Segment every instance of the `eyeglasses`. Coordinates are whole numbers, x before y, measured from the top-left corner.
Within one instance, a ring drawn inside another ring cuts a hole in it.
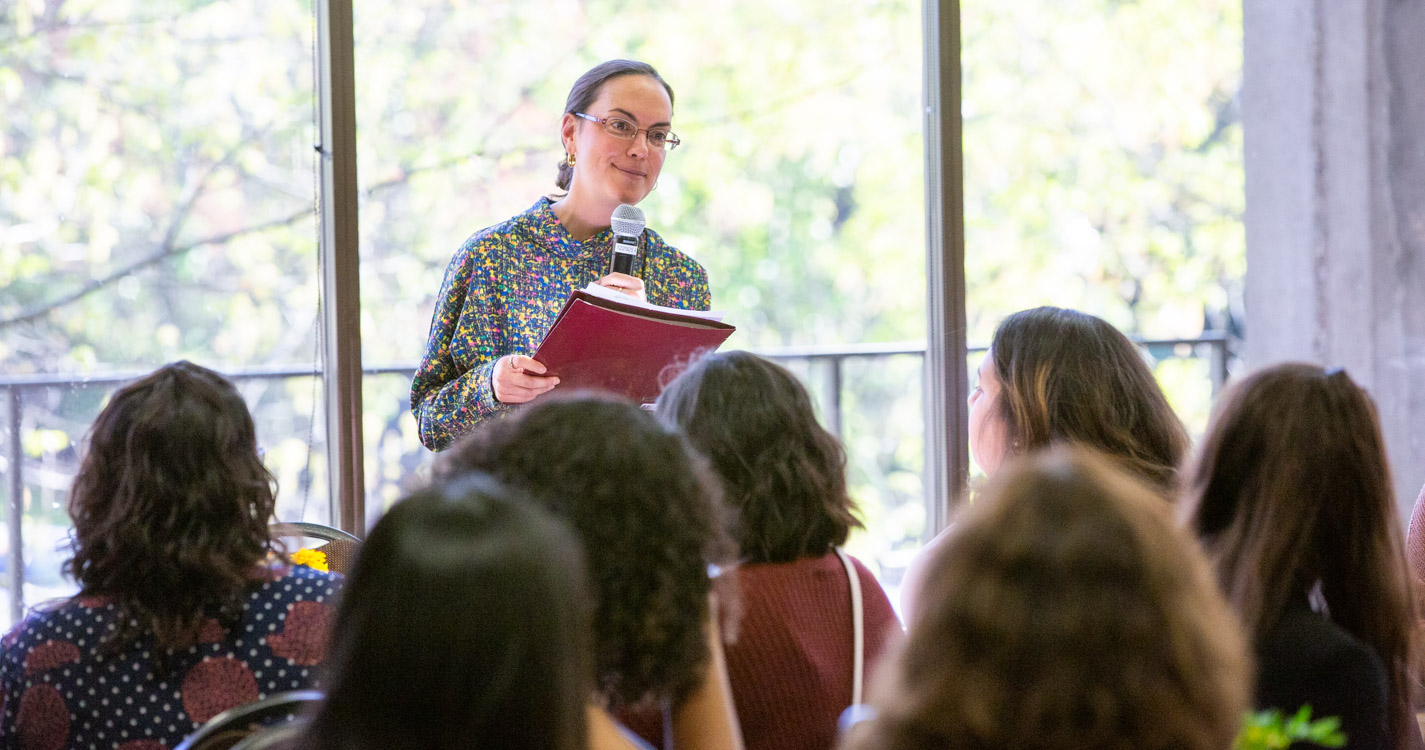
[[[605,133],[620,140],[634,140],[640,132],[646,133],[647,141],[650,147],[663,150],[671,150],[677,147],[681,142],[679,138],[669,130],[662,128],[639,129],[634,122],[618,117],[599,118],[585,113],[574,112],[575,116],[596,123],[600,123]]]

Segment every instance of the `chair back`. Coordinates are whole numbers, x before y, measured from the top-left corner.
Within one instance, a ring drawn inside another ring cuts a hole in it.
[[[308,722],[300,717],[286,723],[260,728],[233,746],[230,750],[296,750],[300,750],[291,744],[305,729]]]
[[[313,690],[300,690],[275,693],[257,701],[233,708],[216,715],[178,745],[174,750],[230,750],[262,728],[276,724],[290,722],[305,709],[314,706],[323,699],[323,693]]]
[[[329,571],[348,576],[353,569],[361,546],[361,539],[343,530],[325,525],[307,522],[279,522],[269,525],[269,535],[274,538],[284,537],[317,539],[326,543],[314,549],[326,554]]]

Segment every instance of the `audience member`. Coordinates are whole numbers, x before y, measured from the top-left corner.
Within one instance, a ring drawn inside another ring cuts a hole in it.
[[[422,490],[395,505],[372,530],[342,599],[334,627],[328,695],[308,729],[292,747],[307,750],[453,750],[479,746],[509,750],[581,750],[587,746],[586,703],[591,688],[584,567],[577,542],[561,524],[484,476],[474,475]]]
[[[1258,661],[1256,706],[1292,712],[1309,703],[1315,716],[1339,716],[1350,749],[1407,747],[1419,743],[1419,731],[1410,707],[1414,608],[1387,459],[1374,404],[1344,371],[1294,363],[1274,366],[1252,374],[1230,388],[1219,403],[1186,487],[1183,512],[1214,563],[1221,587],[1254,639]]]
[[[1097,449],[1167,498],[1175,490],[1177,469],[1191,445],[1188,433],[1172,409],[1139,348],[1112,325],[1090,314],[1053,307],[1040,307],[1011,314],[1000,323],[978,370],[978,382],[969,396],[969,437],[972,456],[985,474],[992,477],[1008,457],[1030,453],[1063,441]],[[905,576],[901,596],[903,614],[909,618],[929,548],[913,561]]]
[[[942,748],[1014,748],[1018,750],[1229,750],[1240,726],[1249,693],[1248,661],[1242,632],[1213,583],[1208,565],[1192,540],[1172,522],[1170,506],[1108,461],[1082,448],[1062,447],[1006,463],[935,551],[904,646],[888,662],[875,683],[872,717],[849,730],[847,750],[938,750]]]
[[[4,639],[0,667],[3,702],[0,736],[6,749],[172,747],[216,714],[274,692],[311,687],[325,658],[329,605],[336,584],[333,574],[268,564],[274,545],[267,532],[274,508],[274,481],[259,459],[253,421],[239,392],[216,372],[178,361],[120,389],[97,418],[70,496],[69,512],[74,524],[73,555],[65,567],[81,589],[75,597],[36,610]]]
[[[824,750],[835,744],[837,719],[853,698],[853,677],[875,666],[888,640],[900,628],[890,604],[876,579],[860,562],[837,552],[852,528],[861,527],[846,485],[844,452],[837,438],[818,425],[809,394],[796,378],[782,367],[745,351],[706,356],[682,374],[660,395],[655,412],[664,423],[679,429],[709,461],[722,482],[726,502],[735,515],[732,531],[741,551],[737,577],[743,613],[737,642],[727,647],[728,668],[738,716],[747,746],[753,750]],[[861,668],[855,665],[853,618],[860,618],[863,637]],[[854,612],[848,565],[854,565],[860,594],[860,608]]]
[[[1095,316],[1062,308],[1042,307],[1013,313],[1000,323],[978,371],[978,383],[969,397],[971,445],[977,462],[987,475],[993,475],[1006,457],[1039,450],[1059,442],[1071,442],[1096,448],[1166,496],[1174,489],[1177,468],[1190,446],[1189,436],[1162,392],[1140,349],[1117,329]]]
[[[439,478],[474,470],[488,473],[541,502],[553,515],[567,521],[586,551],[594,599],[593,640],[596,708],[590,719],[593,747],[618,747],[619,737],[608,737],[609,713],[638,716],[636,709],[667,707],[677,750],[724,750],[741,747],[714,613],[709,564],[728,564],[731,552],[716,482],[680,436],[661,427],[652,415],[625,401],[603,396],[550,394],[507,418],[484,424],[440,456],[434,470]],[[656,715],[650,726],[639,725],[644,735],[654,735],[664,722]]]

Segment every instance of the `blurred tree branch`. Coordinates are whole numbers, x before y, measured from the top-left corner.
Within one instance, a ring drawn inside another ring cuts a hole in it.
[[[206,245],[223,244],[239,237],[293,224],[314,214],[309,207],[299,212],[280,218],[205,238],[181,245],[164,244],[156,251],[101,277],[92,280],[73,292],[36,306],[13,317],[0,319],[0,329],[39,318],[61,307],[98,291],[121,279],[147,267]]]

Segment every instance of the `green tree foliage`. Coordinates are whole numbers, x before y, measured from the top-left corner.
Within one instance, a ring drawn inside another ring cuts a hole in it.
[[[1189,337],[1201,332],[1205,314],[1220,326],[1229,307],[1239,309],[1245,260],[1242,224],[1243,182],[1237,93],[1241,68],[1241,3],[1224,0],[1069,0],[1058,3],[964,3],[964,48],[968,313],[971,339],[984,341],[1004,314],[1036,304],[1057,304],[1099,314],[1128,332],[1151,337]]]
[[[651,226],[709,268],[715,305],[741,328],[728,347],[751,348],[912,341],[924,339],[924,194],[921,6],[908,0],[405,0],[355,3],[361,216],[362,346],[367,365],[410,364],[421,356],[436,292],[450,255],[469,233],[513,215],[553,189],[560,112],[570,83],[592,64],[616,56],[653,62],[677,91],[674,126],[686,144],[669,156],[658,188],[645,204]],[[312,5],[284,0],[0,0],[0,373],[142,370],[182,356],[219,368],[318,365]],[[983,343],[1004,313],[1045,303],[1085,308],[1139,335],[1190,336],[1233,306],[1243,269],[1240,135],[1235,102],[1240,70],[1240,7],[1225,0],[1075,0],[1007,3],[962,2],[969,335]],[[920,361],[904,356],[850,361],[843,370],[843,423],[855,491],[875,532],[857,543],[890,568],[923,531]],[[310,378],[246,383],[287,498],[312,480],[319,496],[320,399]],[[367,378],[366,456],[373,503],[391,500],[424,460],[405,406],[407,380],[399,374]],[[47,393],[28,407],[27,432],[58,435],[56,451],[32,441],[36,460],[48,460],[79,435],[102,401],[93,389]],[[1207,409],[1205,365],[1178,362],[1159,370],[1181,407],[1195,415]],[[819,361],[798,364],[830,416],[829,372]]]
[[[1340,717],[1331,716],[1313,720],[1311,706],[1305,705],[1288,718],[1279,710],[1248,712],[1242,730],[1234,744],[1234,750],[1284,750],[1298,743],[1333,748],[1345,747],[1347,737],[1340,731]]]

